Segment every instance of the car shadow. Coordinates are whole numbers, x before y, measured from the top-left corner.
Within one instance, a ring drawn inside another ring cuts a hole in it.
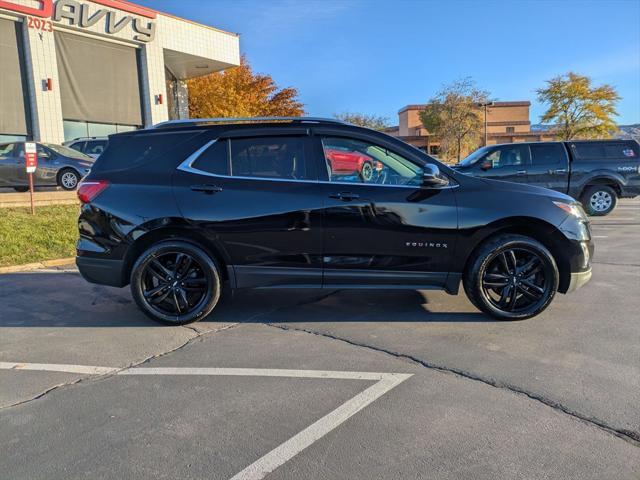
[[[284,289],[280,290],[247,290],[225,295],[212,315],[202,320],[201,323],[306,323],[361,322],[484,323],[496,321],[482,313],[473,311],[456,311],[461,301],[440,292],[401,290],[312,290]],[[128,288],[121,289],[89,284],[81,278],[76,271],[44,271],[0,275],[0,328],[45,327],[75,328],[124,327],[159,327],[157,323],[145,316],[133,302]],[[438,300],[438,311],[434,311],[430,303],[432,297]],[[452,311],[446,311],[450,300]]]

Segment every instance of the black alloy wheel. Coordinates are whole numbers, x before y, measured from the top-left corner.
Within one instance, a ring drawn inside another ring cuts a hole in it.
[[[530,318],[542,312],[552,300],[558,287],[559,276],[555,261],[549,251],[541,244],[533,239],[517,235],[500,236],[482,247],[469,273],[475,278],[465,278],[465,290],[472,302],[481,310],[497,318],[506,320]]]
[[[211,312],[217,303],[220,295],[220,275],[214,261],[200,248],[189,243],[176,241],[157,244],[144,253],[135,264],[132,272],[131,285],[132,293],[136,302],[143,312],[153,319],[168,324],[184,324],[199,320]]]

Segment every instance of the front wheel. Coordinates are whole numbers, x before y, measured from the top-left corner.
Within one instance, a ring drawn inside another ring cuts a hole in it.
[[[617,196],[615,190],[609,186],[605,185],[597,185],[586,188],[582,198],[582,203],[587,213],[592,216],[604,216],[609,214],[615,208],[617,201]]]
[[[463,279],[464,289],[471,302],[480,310],[500,320],[517,320],[529,318],[537,315],[547,308],[553,299],[558,287],[559,275],[556,263],[550,252],[539,242],[529,237],[518,235],[507,234],[490,239],[475,252]]]
[[[58,182],[59,186],[66,190],[75,190],[77,187],[80,180],[79,174],[73,170],[67,169],[62,171],[59,175]]]
[[[200,320],[209,314],[219,301],[221,286],[219,269],[213,260],[200,248],[187,242],[177,241],[166,241],[154,245],[140,256],[133,267],[131,277],[131,291],[134,299],[139,307],[147,316],[161,323],[173,325],[182,325]]]

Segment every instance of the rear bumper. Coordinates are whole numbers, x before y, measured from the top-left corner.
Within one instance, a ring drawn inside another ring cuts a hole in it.
[[[565,293],[570,293],[577,290],[589,282],[592,276],[592,270],[590,267],[588,270],[581,272],[572,272],[571,274],[569,286]]]
[[[124,262],[120,260],[105,259],[77,256],[76,259],[76,264],[82,277],[89,282],[108,286],[121,287],[125,286],[127,283],[123,277]]]
[[[624,198],[633,198],[639,195],[640,195],[640,185],[628,186],[628,185],[621,188],[621,197]]]

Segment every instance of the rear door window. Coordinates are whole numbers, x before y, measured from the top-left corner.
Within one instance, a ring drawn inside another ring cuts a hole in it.
[[[530,145],[532,161],[532,165],[549,165],[563,163],[566,161],[566,153],[563,145],[558,143],[549,143],[547,144],[534,144]]]
[[[225,139],[218,139],[203,152],[198,156],[197,160],[193,163],[192,168],[212,174],[219,175],[229,175],[229,156],[228,145],[229,141]]]
[[[272,137],[237,138],[230,139],[230,163],[232,176],[295,180],[316,180],[312,158],[305,154],[307,137],[301,136],[274,136]]]

